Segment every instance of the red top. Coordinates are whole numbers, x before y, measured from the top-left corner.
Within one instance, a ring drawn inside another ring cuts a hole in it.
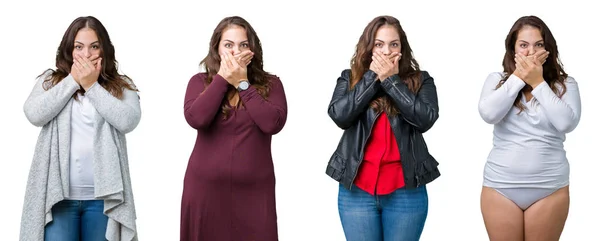
[[[356,178],[354,184],[361,189],[373,195],[385,195],[393,192],[397,189],[405,186],[404,176],[400,160],[401,158],[397,143],[389,121],[384,111],[375,121],[370,137],[364,150],[364,159],[360,167]]]

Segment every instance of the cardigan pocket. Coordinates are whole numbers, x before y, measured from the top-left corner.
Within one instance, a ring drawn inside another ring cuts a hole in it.
[[[326,172],[326,174],[330,176],[332,178],[337,181],[340,181],[345,171],[346,167],[346,160],[342,157],[336,153],[334,153],[330,159]]]

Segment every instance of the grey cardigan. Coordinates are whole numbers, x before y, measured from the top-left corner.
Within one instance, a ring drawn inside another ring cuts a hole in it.
[[[56,85],[47,91],[43,89],[42,84],[47,74],[40,77],[24,105],[24,111],[28,120],[34,125],[42,128],[37,143],[28,179],[21,220],[20,241],[44,241],[44,226],[52,221],[51,207],[69,195],[70,118],[73,95],[80,87],[70,74]],[[141,118],[141,110],[137,92],[125,89],[122,99],[117,99],[96,82],[85,94],[96,110],[95,130],[93,155],[95,198],[104,200],[104,214],[109,218],[105,237],[110,241],[128,241],[137,240],[135,208],[129,173],[125,134],[132,131],[138,124]]]

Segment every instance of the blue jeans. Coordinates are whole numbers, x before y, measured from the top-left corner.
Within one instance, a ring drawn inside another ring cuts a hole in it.
[[[45,226],[45,241],[106,241],[105,235],[108,219],[103,213],[104,204],[102,200],[88,200],[84,201],[70,200],[64,200],[59,202],[52,207],[52,212],[53,220]]]
[[[425,186],[421,186],[415,189],[409,189],[401,188],[388,195],[371,195],[354,185],[350,191],[340,184],[338,198],[338,208],[341,221],[347,241],[418,241],[422,233],[428,212],[428,196]]]

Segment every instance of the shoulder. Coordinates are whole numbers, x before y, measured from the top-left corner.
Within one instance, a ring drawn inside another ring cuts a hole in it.
[[[492,72],[490,73],[489,73],[486,79],[491,80],[489,79],[498,81],[506,77],[507,74],[503,72]]]
[[[565,86],[567,90],[572,89],[578,89],[578,83],[573,76],[569,76],[565,78],[564,83]],[[557,83],[554,85],[562,91],[563,86]]]
[[[37,75],[37,79],[45,80],[46,79],[50,77],[55,71],[52,69],[48,69],[44,71],[38,76]]]
[[[203,72],[201,72],[193,75],[188,82],[187,87],[188,85],[188,90],[192,89],[193,90],[203,90],[206,85],[207,77],[208,79],[208,74]]]
[[[429,81],[433,82],[433,78],[429,73],[428,71],[424,70],[420,70],[418,74],[420,75],[422,81],[424,82]]]
[[[575,79],[574,77],[570,76],[568,76],[565,80],[565,84],[568,85],[578,85],[578,83]]]
[[[50,81],[53,79],[54,75],[56,72],[56,70],[52,69],[48,69],[44,71],[41,74],[36,77],[35,81],[36,85],[39,85],[46,90],[47,90],[53,87],[54,85],[53,81]]]
[[[125,75],[121,75],[120,78],[131,87],[135,89],[138,87],[136,86],[131,78]]]
[[[422,85],[426,85],[430,84],[431,85],[435,85],[434,83],[434,79],[427,70],[420,70],[413,78],[420,78]]]
[[[205,81],[207,78],[208,77],[208,73],[206,72],[201,72],[196,74],[191,77],[190,82],[195,81]]]
[[[338,83],[340,81],[349,81],[351,76],[351,69],[345,69],[341,71],[340,75],[337,79]]]
[[[341,73],[341,77],[347,79],[349,79],[351,75],[351,69],[344,69]]]
[[[267,74],[267,81],[271,83],[281,83],[281,81],[280,77],[274,74]]]
[[[44,71],[41,74],[36,77],[36,82],[43,82],[50,79],[55,72],[56,71],[52,69],[48,69]]]
[[[207,79],[208,75],[208,73],[206,72],[200,72],[192,76],[192,79],[204,80]]]
[[[267,73],[265,77],[266,80],[265,85],[273,87],[274,86],[283,86],[282,82],[279,76],[275,75],[276,74]]]
[[[503,72],[492,72],[488,74],[485,80],[484,86],[496,86],[501,80],[507,77],[507,74]],[[513,75],[512,75],[512,78],[519,78]],[[485,87],[487,88],[489,87]]]

